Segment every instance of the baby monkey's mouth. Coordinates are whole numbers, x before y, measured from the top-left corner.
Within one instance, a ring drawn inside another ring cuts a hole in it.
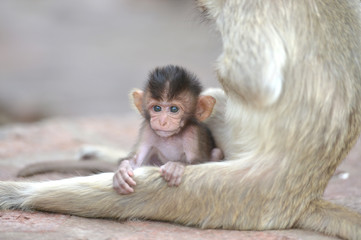
[[[179,131],[179,129],[175,129],[177,130],[168,131],[160,130],[155,130],[155,132],[158,136],[166,138],[166,137],[170,137],[178,133]]]

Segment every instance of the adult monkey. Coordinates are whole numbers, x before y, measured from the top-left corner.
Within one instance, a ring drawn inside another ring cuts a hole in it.
[[[298,228],[314,230],[348,239],[361,239],[361,215],[321,199],[324,189],[337,166],[354,144],[360,132],[361,120],[361,48],[359,43],[361,38],[360,5],[359,0],[304,0],[296,1],[244,0],[198,0],[200,5],[216,23],[223,39],[223,52],[217,63],[218,77],[228,97],[221,91],[210,91],[217,100],[216,112],[208,123],[220,147],[225,153],[227,162],[187,166],[182,183],[176,188],[167,187],[157,168],[145,167],[134,170],[136,185],[135,192],[129,195],[118,195],[112,189],[112,173],[40,183],[23,183],[1,182],[0,187],[0,208],[34,209],[65,213],[88,217],[128,218],[133,217],[164,220],[207,228],[217,228],[247,230]]]

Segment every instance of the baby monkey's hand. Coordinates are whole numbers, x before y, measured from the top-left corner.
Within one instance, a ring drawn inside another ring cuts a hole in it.
[[[129,161],[130,160],[123,160],[119,166],[118,170],[115,173],[113,177],[113,188],[115,189],[117,193],[122,194],[129,194],[134,192],[134,191],[133,187],[137,184],[136,183],[132,177],[134,176],[133,169]]]
[[[177,162],[167,162],[167,163],[163,165],[160,167],[161,171],[161,175],[163,176],[164,180],[168,182],[168,186],[177,186],[181,183],[181,179],[183,175],[185,166],[183,163]]]

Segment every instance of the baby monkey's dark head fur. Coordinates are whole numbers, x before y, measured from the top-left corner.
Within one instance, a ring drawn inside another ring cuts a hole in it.
[[[188,71],[181,67],[172,65],[168,65],[164,67],[158,67],[150,73],[147,84],[145,89],[148,90],[152,98],[158,100],[172,100],[179,95],[185,91],[192,94],[194,97],[198,97],[202,90],[202,87],[197,77],[192,73]],[[166,93],[166,99],[161,99],[164,97],[164,93]]]
[[[138,110],[144,116],[145,122],[150,122],[153,130],[156,129],[163,134],[165,132],[175,132],[172,130],[180,130],[187,125],[191,123],[201,122],[208,118],[211,114],[216,100],[211,96],[206,96],[200,95],[202,87],[197,77],[180,66],[168,65],[169,66],[155,68],[149,75],[144,91],[139,90],[132,93],[134,103]]]

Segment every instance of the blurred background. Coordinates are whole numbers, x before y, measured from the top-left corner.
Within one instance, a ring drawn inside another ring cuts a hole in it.
[[[0,125],[16,122],[29,122],[52,116],[84,116],[125,114],[134,111],[129,104],[128,93],[133,87],[142,88],[150,70],[157,66],[169,64],[179,64],[197,74],[206,87],[218,86],[213,66],[217,57],[221,51],[221,41],[212,24],[203,21],[193,1],[169,0],[0,0]]]

